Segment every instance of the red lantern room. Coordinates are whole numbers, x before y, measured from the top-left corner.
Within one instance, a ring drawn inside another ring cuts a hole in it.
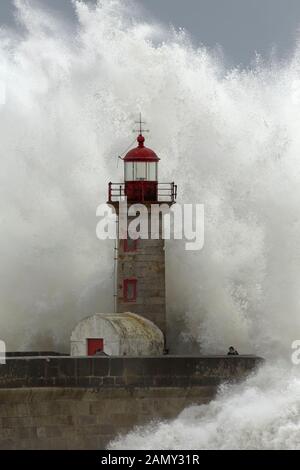
[[[140,133],[137,139],[138,145],[137,147],[129,151],[124,158],[124,167],[125,193],[128,201],[156,202],[158,197],[158,163],[159,159],[155,153],[155,152],[144,146],[145,139],[143,135]]]
[[[143,134],[142,121],[140,116],[140,125],[139,134],[137,138],[138,146],[130,150],[123,159],[124,163],[124,183],[109,183],[109,194],[108,203],[117,203],[127,198],[128,203],[155,203],[164,202],[172,204],[176,201],[177,186],[173,183],[158,183],[158,165],[159,159],[155,152],[144,145],[145,141]]]

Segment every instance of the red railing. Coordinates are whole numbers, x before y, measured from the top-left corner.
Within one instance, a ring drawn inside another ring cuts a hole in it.
[[[177,185],[173,182],[171,183],[157,183],[157,199],[152,201],[146,200],[141,196],[140,200],[133,202],[158,202],[175,203],[177,196]],[[126,190],[125,183],[114,183],[110,182],[108,186],[108,202],[119,202],[125,200],[126,194]]]

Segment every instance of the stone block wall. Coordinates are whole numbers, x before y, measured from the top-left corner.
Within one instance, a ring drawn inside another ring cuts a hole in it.
[[[29,357],[7,358],[5,365],[0,365],[0,388],[39,387],[83,387],[87,388],[120,387],[189,387],[202,385],[207,386],[216,386],[225,381],[239,379],[252,370],[260,363],[261,359],[254,356],[167,356],[156,357],[69,357]]]
[[[120,434],[125,434],[136,426],[146,424],[153,420],[161,420],[174,418],[186,407],[190,405],[207,403],[214,395],[216,387],[196,387],[191,389],[177,388],[136,388],[132,389],[107,387],[99,390],[89,390],[78,388],[63,388],[5,389],[0,390],[0,449],[104,449],[113,438]]]
[[[118,247],[117,294],[117,312],[132,312],[140,315],[150,320],[158,326],[165,335],[166,333],[166,300],[165,277],[165,244],[162,238],[162,223],[160,214],[160,223],[158,228],[157,239],[151,239],[151,222],[150,215],[148,215],[148,231],[149,239],[138,239],[136,242],[136,251],[125,251],[124,246],[124,240],[118,240]],[[124,297],[123,280],[132,278],[137,280],[137,299],[133,302],[127,302]],[[130,223],[132,218],[128,218]]]
[[[177,356],[147,357],[86,357],[82,358],[66,357],[27,357],[7,358],[6,364],[0,366],[0,449],[103,449],[111,439],[132,429],[136,426],[149,423],[153,420],[161,420],[174,418],[189,405],[206,403],[213,398],[221,382],[239,380],[256,369],[263,360],[254,356],[203,356],[199,357]]]

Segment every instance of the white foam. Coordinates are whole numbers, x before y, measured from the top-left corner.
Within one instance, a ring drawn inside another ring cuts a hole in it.
[[[259,59],[250,70],[226,70],[216,53],[194,48],[182,32],[168,31],[135,17],[122,1],[99,2],[96,9],[81,2],[76,4],[78,23],[74,29],[27,2],[18,2],[18,15],[23,27],[23,33],[2,30],[0,45],[0,82],[5,88],[5,100],[1,101],[0,246],[1,338],[10,350],[41,347],[67,350],[70,332],[78,319],[100,310],[107,311],[113,308],[113,246],[96,239],[96,206],[106,200],[107,181],[122,179],[122,169],[117,158],[132,139],[133,122],[141,110],[152,132],[146,142],[160,155],[160,180],[178,182],[179,202],[205,203],[205,248],[196,254],[184,251],[184,242],[172,241],[167,246],[167,280],[171,346],[174,352],[187,349],[190,343],[200,344],[204,353],[223,353],[232,343],[241,353],[254,353],[274,358],[289,358],[291,342],[299,337],[300,237],[299,201],[300,197],[300,113],[299,47],[285,63],[262,63]],[[174,423],[161,425],[148,441],[147,445],[155,448],[163,434],[166,447],[197,445],[204,447],[259,446],[298,446],[293,437],[287,437],[287,428],[297,436],[298,410],[296,401],[299,385],[298,376],[293,372],[281,375],[281,367],[274,366],[242,386],[226,393],[209,406],[186,411]],[[257,400],[263,410],[259,433],[251,416],[250,407],[255,413]],[[274,386],[262,388],[266,377],[271,379],[274,374],[279,377]],[[246,419],[235,419],[235,411]]]

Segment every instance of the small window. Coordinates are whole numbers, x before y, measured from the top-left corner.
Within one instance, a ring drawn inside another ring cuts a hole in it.
[[[123,246],[124,252],[133,252],[137,251],[137,248],[138,240],[134,240],[130,238],[128,238],[123,240]]]
[[[135,302],[137,297],[137,280],[135,279],[125,279],[123,283],[123,288],[124,298],[125,302]]]

